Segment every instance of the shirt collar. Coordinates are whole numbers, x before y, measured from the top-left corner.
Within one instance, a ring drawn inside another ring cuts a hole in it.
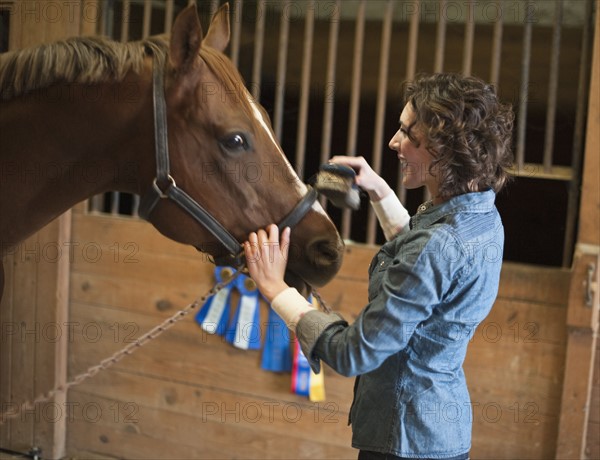
[[[418,227],[421,228],[431,225],[445,216],[462,212],[477,213],[485,213],[493,211],[496,193],[491,189],[483,192],[474,192],[458,195],[438,205],[429,205],[425,203],[419,207],[419,212],[412,217],[410,223],[410,228]]]

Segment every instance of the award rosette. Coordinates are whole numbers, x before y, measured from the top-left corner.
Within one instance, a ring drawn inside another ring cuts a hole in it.
[[[235,315],[230,324],[225,335],[226,340],[234,346],[243,349],[260,349],[261,345],[260,317],[259,300],[259,292],[255,282],[248,276],[242,275],[237,278],[237,288],[241,295]]]
[[[230,302],[231,292],[235,286],[228,284],[215,294],[209,298],[198,312],[195,319],[203,330],[211,334],[224,335],[226,331],[230,313]],[[228,280],[235,274],[235,270],[230,267],[215,267],[215,277],[218,282],[223,282]]]
[[[290,372],[292,369],[292,357],[290,343],[290,334],[286,324],[280,316],[270,307],[261,364],[263,370],[275,372]]]

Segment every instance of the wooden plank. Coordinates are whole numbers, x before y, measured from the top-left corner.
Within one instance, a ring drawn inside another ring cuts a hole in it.
[[[98,26],[101,20],[101,8],[99,3],[95,0],[81,0],[79,35],[83,36],[96,35],[98,30]]]
[[[58,279],[59,271],[68,278],[68,258],[55,258],[53,248],[60,246],[61,226],[60,218],[38,232],[38,239],[40,255],[35,268],[36,272],[35,299],[32,305],[21,304],[19,308],[26,309],[35,305],[35,323],[26,325],[30,329],[35,329],[34,360],[34,378],[30,381],[21,383],[32,389],[36,397],[54,387],[57,382],[56,366],[59,362],[63,366],[61,370],[66,377],[66,356],[58,356],[57,347],[60,342],[50,335],[44,335],[39,332],[65,318],[64,309],[69,307],[62,301],[59,309],[58,296]],[[36,413],[35,417],[33,446],[41,448],[43,452],[47,452],[54,458],[62,456],[64,443],[65,428],[64,421],[60,419],[56,420],[43,414]],[[53,403],[60,404],[64,401],[64,395],[59,395]],[[64,381],[62,374],[57,380]],[[59,310],[63,313],[59,316]]]
[[[573,170],[571,167],[556,165],[552,165],[549,171],[545,170],[544,164],[524,163],[520,169],[515,165],[509,169],[509,173],[517,177],[518,177],[565,181],[569,181],[573,179]]]
[[[587,458],[600,458],[600,436],[597,434],[600,433],[600,364],[596,358],[592,387],[591,398],[588,422],[585,452]],[[596,340],[596,357],[600,356],[600,341]]]
[[[73,233],[76,237],[75,242],[81,245],[77,247],[82,250],[86,249],[90,251],[89,257],[92,256],[92,244],[98,242],[112,247],[107,251],[110,256],[120,255],[122,260],[128,255],[135,261],[137,254],[152,253],[158,253],[176,256],[196,257],[200,259],[207,260],[204,256],[191,246],[178,243],[163,236],[149,223],[145,221],[128,217],[120,217],[97,214],[75,214],[73,221]],[[85,244],[91,244],[89,248],[85,248]],[[133,244],[132,248],[126,245]]]
[[[274,434],[257,431],[256,426],[241,419],[239,423],[224,424],[210,420],[203,422],[196,418],[153,407],[140,406],[138,424],[128,423],[103,416],[86,423],[85,414],[74,410],[76,419],[71,425],[71,442],[76,441],[78,445],[70,445],[68,450],[77,455],[79,445],[85,449],[101,455],[106,454],[122,458],[259,458],[263,459],[276,458],[348,458],[357,456],[354,450],[331,444],[321,443],[302,438],[301,430],[296,430],[295,425],[291,425],[287,435]],[[99,407],[97,413],[111,415],[111,410],[115,410],[114,401],[74,391],[72,402],[83,407]]]
[[[89,396],[109,399],[118,402],[120,415],[115,408],[113,420],[119,415],[122,422],[136,423],[145,415],[141,408],[151,407],[197,418],[198,424],[210,423],[241,424],[267,435],[304,437],[304,433],[311,432],[311,439],[315,442],[346,447],[350,444],[350,430],[347,424],[348,413],[341,410],[334,402],[324,402],[314,403],[298,396],[292,396],[282,399],[271,396],[266,398],[246,393],[224,391],[217,387],[201,383],[193,384],[158,376],[154,376],[109,370],[97,375],[83,386],[79,387],[75,390]]]
[[[7,400],[2,402],[12,409],[15,404],[19,404],[34,397],[34,389],[32,383],[35,379],[35,348],[38,338],[35,327],[36,321],[36,301],[37,265],[36,258],[39,253],[39,235],[35,234],[20,245],[23,250],[24,259],[14,258],[12,291],[13,295],[13,311],[11,328],[16,332],[8,338],[12,343],[12,349],[9,373],[11,377],[10,392]],[[23,452],[29,451],[33,445],[34,439],[34,428],[35,416],[31,414],[24,414],[9,422],[10,433],[8,446],[13,450]]]
[[[557,459],[563,458],[582,457],[585,453],[593,384],[594,369],[598,364],[595,358],[599,316],[599,293],[592,291],[592,297],[588,306],[586,302],[586,285],[588,281],[587,271],[591,263],[595,268],[595,281],[598,286],[598,268],[600,264],[600,255],[575,253],[567,319],[568,333],[567,352],[561,405],[560,430],[556,454]]]
[[[71,292],[72,301],[92,304],[148,314],[152,312],[167,312],[171,314],[187,305],[196,298],[206,293],[215,281],[212,271],[212,267],[208,267],[211,271],[201,276],[201,270],[196,271],[191,280],[182,280],[169,284],[161,280],[151,283],[138,279],[133,272],[127,276],[100,275],[76,272],[72,273]],[[319,290],[325,301],[332,309],[339,312],[350,321],[367,303],[367,283],[363,281],[336,280],[336,281]]]
[[[600,190],[598,186],[600,175],[600,55],[600,15],[596,14],[593,56],[589,96],[584,163],[582,171],[583,175],[582,179],[580,207],[578,229],[578,243],[600,247]],[[596,12],[600,7],[600,1],[596,0]]]
[[[14,255],[8,255],[2,259],[5,281],[4,290],[0,304],[0,323],[1,327],[0,334],[0,405],[3,413],[8,409],[7,405],[11,399],[12,387],[13,338],[11,337],[15,331],[13,300],[14,272]],[[0,425],[0,444],[3,446],[8,446],[10,442],[10,422]]]
[[[69,317],[69,305],[70,261],[68,257],[62,257],[56,264],[56,279],[55,283],[56,301],[56,307],[51,319],[55,324],[62,324],[67,322]],[[57,337],[54,348],[54,359],[52,377],[54,387],[66,385],[67,380],[68,352],[68,340],[67,336]],[[52,458],[64,458],[66,442],[66,420],[51,420],[52,442]],[[62,244],[71,241],[71,230],[72,214],[70,210],[58,218],[58,242]],[[55,395],[53,400],[56,405],[64,405],[67,401],[66,391]],[[41,390],[47,392],[46,387]]]
[[[44,25],[45,29],[44,42],[51,42],[61,40],[70,37],[78,36],[80,32],[81,12],[81,0],[64,2],[58,2],[54,0],[37,0],[40,4],[41,19],[42,24],[38,24],[38,27]]]
[[[503,262],[498,297],[529,302],[534,302],[548,305],[565,306],[567,302],[569,289],[570,277],[570,271],[565,269]]]

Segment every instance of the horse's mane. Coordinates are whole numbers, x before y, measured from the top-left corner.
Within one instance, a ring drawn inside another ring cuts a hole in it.
[[[72,83],[91,84],[109,80],[120,81],[129,70],[140,72],[144,57],[151,54],[164,58],[168,45],[167,37],[160,36],[137,42],[121,43],[101,37],[78,37],[17,51],[8,52],[0,55],[0,99],[7,100],[37,89],[42,89],[58,83]]]
[[[121,81],[129,71],[140,72],[145,57],[152,54],[163,63],[169,47],[168,36],[162,35],[135,42],[121,43],[102,37],[78,37],[17,51],[0,54],[0,100],[8,100],[35,90],[46,88],[58,83],[70,83],[91,84],[109,81]],[[252,109],[244,82],[234,65],[219,52],[209,46],[202,46],[200,53],[202,58],[216,76],[220,78],[226,90],[224,95],[237,96],[238,107],[251,115]]]

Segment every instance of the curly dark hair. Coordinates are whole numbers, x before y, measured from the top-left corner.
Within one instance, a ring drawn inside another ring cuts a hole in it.
[[[427,149],[434,157],[430,170],[432,174],[440,174],[439,197],[446,198],[469,192],[492,189],[496,192],[500,191],[510,177],[507,170],[512,166],[513,157],[511,143],[514,116],[511,105],[500,103],[494,87],[477,78],[447,73],[443,74],[420,75],[413,81],[405,85],[405,100],[411,104],[416,116],[414,125],[424,134]]]

